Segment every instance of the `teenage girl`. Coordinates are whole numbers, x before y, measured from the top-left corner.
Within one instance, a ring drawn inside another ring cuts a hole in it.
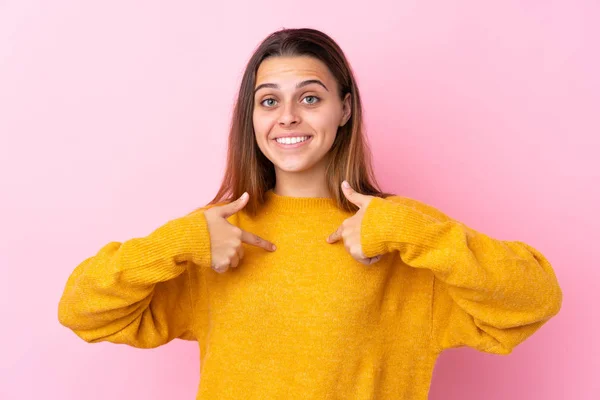
[[[550,263],[540,252],[524,242],[496,240],[415,199],[381,192],[376,182],[363,129],[361,99],[353,73],[340,47],[328,35],[313,29],[283,29],[268,36],[255,51],[246,68],[233,114],[225,176],[217,196],[207,205],[163,225],[145,237],[109,243],[76,267],[67,282],[59,306],[59,321],[89,343],[105,341],[152,349],[176,338],[199,342],[201,371],[197,399],[314,399],[427,399],[435,360],[444,349],[467,346],[492,354],[507,354],[560,311],[563,296]]]

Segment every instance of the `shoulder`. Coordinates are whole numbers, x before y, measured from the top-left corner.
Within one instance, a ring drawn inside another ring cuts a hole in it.
[[[452,219],[446,214],[437,208],[432,205],[416,199],[405,196],[396,195],[392,195],[384,198],[384,200],[403,205],[411,208],[438,220],[444,222]]]

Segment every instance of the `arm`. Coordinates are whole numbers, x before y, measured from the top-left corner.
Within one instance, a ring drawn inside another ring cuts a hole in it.
[[[468,346],[484,352],[499,354],[509,354],[513,348],[530,336],[561,309],[562,293],[550,263],[539,251],[522,242],[497,240],[478,232],[447,216],[433,207],[409,198],[394,196],[386,199],[374,198],[367,208],[361,229],[361,240],[364,254],[369,257],[397,250],[403,262],[412,267],[429,269],[434,273],[432,300],[432,340],[437,351],[460,346]]]
[[[61,324],[69,328],[86,342],[93,343],[103,341],[125,344],[140,348],[155,348],[176,338],[195,340],[193,321],[193,295],[189,268],[210,264],[210,240],[203,212],[195,212],[164,224],[146,237],[130,239],[122,243],[111,242],[102,247],[96,255],[85,260],[77,266],[68,279],[58,307],[58,317]]]

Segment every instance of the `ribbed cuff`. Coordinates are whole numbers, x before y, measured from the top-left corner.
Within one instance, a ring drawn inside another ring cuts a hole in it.
[[[177,258],[188,260],[201,267],[210,267],[211,261],[211,251],[210,237],[207,222],[203,212],[196,212],[171,221],[165,225],[165,235]]]

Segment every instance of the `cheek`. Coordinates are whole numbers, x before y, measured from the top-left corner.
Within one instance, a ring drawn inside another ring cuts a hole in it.
[[[264,113],[254,112],[253,115],[253,126],[256,134],[259,140],[264,140],[265,137],[269,132],[273,124],[273,118],[268,115],[262,114]]]
[[[318,132],[327,136],[334,136],[337,131],[339,123],[339,116],[335,110],[331,110],[327,111],[323,110],[325,112],[316,113],[306,117],[305,121],[312,126],[312,128]]]

